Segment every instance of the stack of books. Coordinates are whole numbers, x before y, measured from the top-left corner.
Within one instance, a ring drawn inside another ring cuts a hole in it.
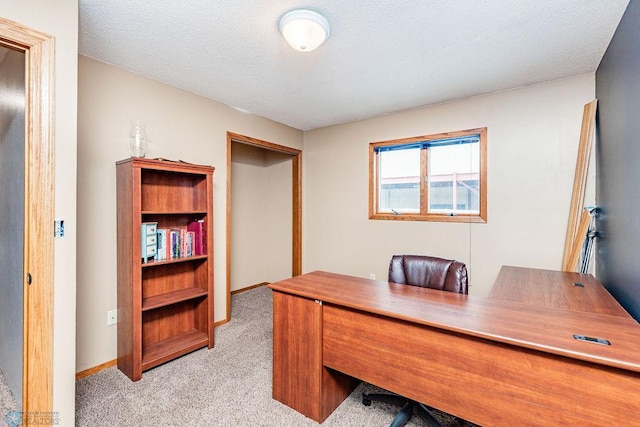
[[[187,228],[157,228],[157,248],[155,260],[162,260],[207,254],[205,224],[204,220],[199,220],[188,223]]]

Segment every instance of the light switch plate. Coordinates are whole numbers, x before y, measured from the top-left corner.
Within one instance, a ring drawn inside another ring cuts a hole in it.
[[[54,237],[59,238],[64,237],[64,220],[60,219],[55,219],[54,222]]]

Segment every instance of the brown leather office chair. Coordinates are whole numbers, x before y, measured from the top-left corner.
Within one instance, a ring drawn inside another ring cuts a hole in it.
[[[397,283],[430,288],[451,292],[468,294],[468,281],[466,265],[458,261],[419,255],[394,255],[389,265],[388,281]],[[391,427],[397,427],[404,426],[415,413],[432,425],[440,426],[440,424],[433,416],[426,405],[397,395],[387,394],[374,394],[363,392],[363,404],[369,406],[373,400],[381,401],[403,407],[391,423]]]

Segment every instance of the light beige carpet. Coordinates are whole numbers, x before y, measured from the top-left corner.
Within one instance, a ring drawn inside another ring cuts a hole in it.
[[[77,381],[76,424],[82,426],[317,426],[317,423],[271,398],[272,342],[272,301],[271,290],[264,286],[235,295],[232,299],[232,321],[216,328],[215,349],[202,349],[146,372],[140,381],[134,383],[114,367]],[[388,426],[399,408],[375,401],[368,408],[361,403],[361,395],[363,390],[380,391],[369,384],[363,383],[324,421],[323,426]],[[471,425],[439,412],[435,414],[445,426]],[[414,416],[407,426],[425,426],[428,424]]]
[[[0,426],[9,425],[6,423],[6,419],[9,413],[15,411],[19,411],[18,404],[6,382],[5,377],[0,369]]]

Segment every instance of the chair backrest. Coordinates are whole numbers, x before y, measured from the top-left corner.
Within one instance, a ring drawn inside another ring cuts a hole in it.
[[[428,256],[416,255],[393,255],[389,268],[388,281],[397,283],[430,288],[457,293],[468,294],[468,281],[466,265],[458,261]]]

